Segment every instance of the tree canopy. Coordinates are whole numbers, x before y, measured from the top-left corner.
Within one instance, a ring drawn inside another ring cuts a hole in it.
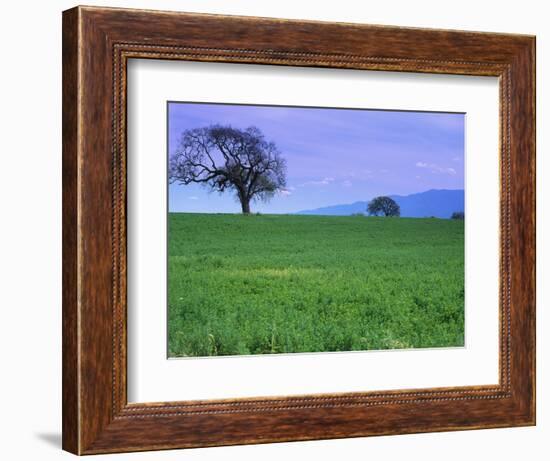
[[[267,201],[279,190],[283,190],[286,185],[286,163],[274,142],[266,140],[261,131],[253,126],[243,130],[229,126],[212,125],[205,127],[186,130],[182,133],[178,148],[170,158],[169,167],[169,182],[185,185],[198,183],[220,193],[232,191],[241,204],[242,212],[246,214],[250,213],[250,202],[256,199]]]
[[[372,216],[391,216],[400,217],[400,208],[398,204],[391,198],[386,196],[378,196],[371,200],[368,204],[367,208],[367,212]]]

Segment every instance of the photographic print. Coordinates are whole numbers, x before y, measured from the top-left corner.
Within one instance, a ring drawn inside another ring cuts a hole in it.
[[[206,103],[173,101],[167,103],[168,242],[168,357],[239,356],[243,355],[336,352],[464,346],[464,156],[465,114],[458,113]]]

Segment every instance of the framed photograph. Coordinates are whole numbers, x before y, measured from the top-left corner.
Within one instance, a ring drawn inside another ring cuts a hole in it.
[[[63,449],[76,454],[86,454],[534,425],[535,413],[535,39],[531,36],[88,7],[77,7],[63,13]]]

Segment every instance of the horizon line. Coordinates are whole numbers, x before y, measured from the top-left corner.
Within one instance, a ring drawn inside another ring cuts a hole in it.
[[[303,215],[326,216],[336,216],[334,215],[314,214],[313,211],[340,206],[348,206],[360,203],[367,203],[375,197],[364,200],[360,200],[352,202],[342,203],[338,203],[330,205],[325,205],[310,209],[301,209],[297,211],[292,211],[279,213],[275,212],[266,213],[262,212],[252,212],[249,214],[274,215]],[[420,192],[412,193],[407,195],[387,194],[378,195],[377,197],[381,196],[390,197],[398,197],[403,198],[423,194],[434,191],[439,192],[443,191],[454,192],[465,192],[465,188],[459,189],[437,189],[433,188]],[[180,211],[170,210],[168,205],[168,213],[206,214],[226,214],[230,215],[235,214],[243,214],[239,212],[211,212],[189,211]],[[351,216],[349,215],[338,215],[341,216]],[[437,218],[440,219],[449,219],[447,218]],[[465,210],[457,210],[462,212]],[[430,218],[427,215],[426,218]],[[169,199],[168,204],[169,206]]]

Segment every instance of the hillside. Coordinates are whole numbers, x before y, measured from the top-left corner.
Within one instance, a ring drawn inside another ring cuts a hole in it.
[[[449,218],[454,211],[464,211],[464,190],[439,190],[433,189],[423,192],[405,196],[395,195],[390,195],[400,206],[402,217],[426,217]],[[360,201],[349,204],[341,204],[308,210],[299,211],[295,214],[307,215],[348,216],[357,213],[366,213],[368,201]]]

